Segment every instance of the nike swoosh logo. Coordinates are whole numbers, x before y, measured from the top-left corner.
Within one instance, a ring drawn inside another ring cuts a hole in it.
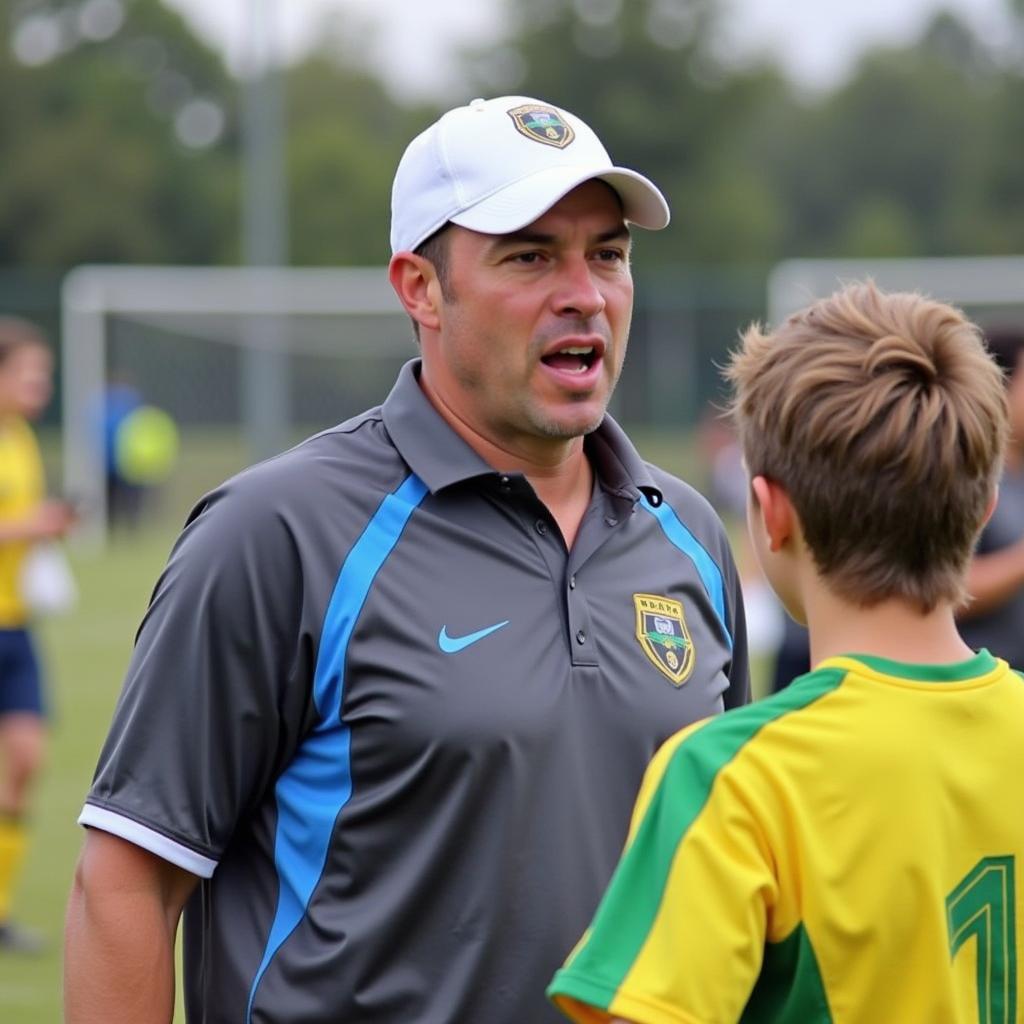
[[[451,637],[447,632],[447,627],[443,626],[438,635],[438,645],[441,651],[447,654],[458,653],[509,624],[510,619],[501,622],[464,636],[458,637]]]

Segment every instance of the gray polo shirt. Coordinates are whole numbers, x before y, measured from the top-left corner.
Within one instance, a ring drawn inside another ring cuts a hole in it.
[[[544,987],[589,920],[621,850],[642,771],[657,745],[683,724],[748,700],[747,663],[738,580],[720,524],[708,504],[688,486],[643,462],[610,417],[586,440],[597,483],[572,551],[524,476],[494,472],[444,423],[418,387],[416,362],[406,365],[386,403],[238,476],[199,501],[154,592],[81,822],[119,835],[203,877],[185,915],[186,1004],[190,1021],[295,1024],[537,1024],[560,1019],[544,1000]]]

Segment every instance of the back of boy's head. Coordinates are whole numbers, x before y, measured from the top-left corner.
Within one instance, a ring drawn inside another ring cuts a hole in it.
[[[851,285],[797,313],[771,334],[753,326],[746,333],[725,374],[734,386],[733,409],[750,477],[761,475],[785,487],[799,517],[805,540],[821,575],[839,596],[863,606],[898,597],[927,612],[943,601],[961,603],[965,569],[998,479],[1007,428],[1006,400],[1000,371],[986,352],[978,329],[957,310],[916,294],[886,294],[869,282]]]

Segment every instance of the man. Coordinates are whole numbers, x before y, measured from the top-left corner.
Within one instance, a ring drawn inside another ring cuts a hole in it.
[[[997,504],[981,535],[967,578],[967,589],[972,598],[960,614],[960,629],[966,641],[975,649],[984,648],[1018,666],[1024,666],[1024,329],[1007,326],[987,332],[987,345],[1004,374],[1010,417],[1010,433]]]
[[[550,992],[577,1022],[819,1024],[1019,1022],[1017,965],[1024,938],[1021,865],[1024,854],[1024,807],[1015,782],[1024,772],[1024,684],[1006,662],[967,646],[954,621],[975,539],[993,504],[1006,430],[1006,407],[1000,377],[976,329],[955,309],[913,294],[885,294],[870,285],[852,285],[798,313],[770,334],[751,327],[730,366],[735,412],[750,481],[748,522],[755,551],[767,578],[793,617],[809,626],[813,671],[758,703],[683,730],[660,749],[640,791],[629,844],[593,924]]]
[[[27,825],[33,785],[44,759],[46,743],[46,711],[41,672],[30,630],[31,612],[24,591],[26,565],[35,544],[63,536],[74,522],[74,513],[66,502],[45,499],[45,480],[37,443],[29,422],[41,414],[51,398],[53,361],[44,336],[32,323],[6,316],[0,319],[0,952],[35,953],[43,950],[42,938],[10,919],[15,883],[27,849]]]
[[[630,803],[650,752],[677,726],[747,700],[748,681],[738,582],[722,530],[709,507],[686,486],[642,462],[605,410],[623,360],[632,306],[629,222],[660,229],[669,215],[658,189],[635,172],[614,167],[593,131],[569,113],[526,97],[506,97],[452,110],[411,143],[397,170],[393,192],[391,281],[417,329],[422,359],[406,366],[386,403],[238,477],[200,502],[171,558],[141,629],[125,688],[81,822],[90,827],[69,910],[66,985],[68,1022],[169,1021],[173,985],[171,957],[178,914],[185,903],[186,1006],[192,1020],[459,1024],[551,1021],[543,984],[594,906],[624,839]]]

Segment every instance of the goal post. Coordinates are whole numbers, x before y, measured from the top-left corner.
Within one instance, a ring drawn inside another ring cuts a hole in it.
[[[769,322],[775,326],[786,316],[820,298],[827,296],[847,282],[871,278],[882,288],[891,291],[920,291],[938,300],[961,306],[974,315],[996,316],[1002,314],[1024,317],[1024,256],[960,257],[899,258],[864,260],[832,259],[793,259],[777,264],[769,275],[767,293]]]
[[[84,516],[77,538],[96,547],[106,542],[108,517],[101,424],[107,389],[112,322],[135,325],[138,333],[162,333],[169,353],[153,374],[167,376],[169,367],[202,385],[204,367],[173,367],[174,338],[181,338],[180,348],[198,344],[234,348],[231,365],[233,401],[240,406],[239,427],[253,446],[266,448],[268,431],[277,434],[278,450],[288,442],[280,423],[294,360],[302,355],[312,362],[340,358],[364,360],[383,356],[397,363],[414,355],[411,326],[381,267],[343,268],[202,267],[85,265],[72,270],[63,281],[61,299],[63,489],[81,501]],[[306,378],[317,376],[314,369],[307,366]]]

